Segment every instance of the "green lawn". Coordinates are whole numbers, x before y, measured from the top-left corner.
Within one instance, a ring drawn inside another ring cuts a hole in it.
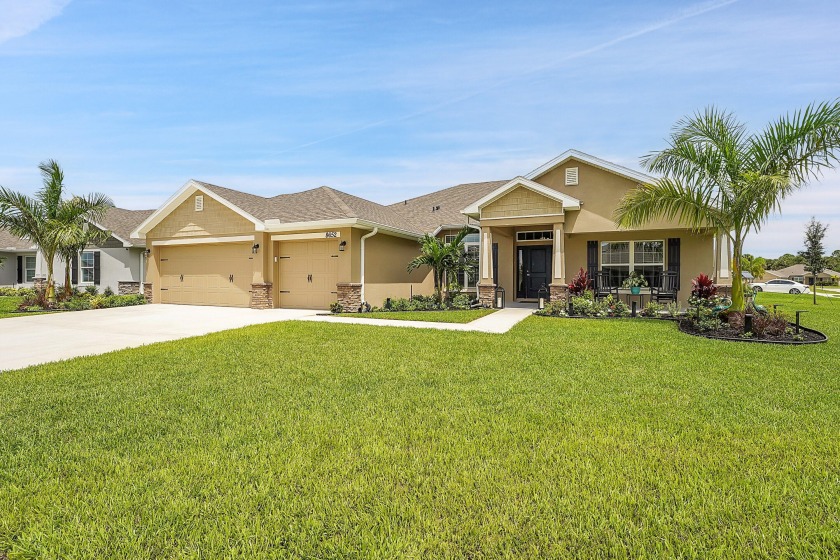
[[[103,558],[325,558],[756,557],[824,558],[840,556],[840,303],[764,294],[762,303],[788,302],[784,310],[809,309],[804,324],[824,330],[832,339],[826,344],[792,347],[713,341],[682,334],[667,321],[584,320],[531,317],[504,335],[303,322],[272,324],[0,374],[0,558]]]
[[[494,312],[496,310],[490,309],[472,309],[470,310],[431,311],[395,312],[348,313],[344,313],[337,315],[344,317],[369,318],[400,320],[433,322],[454,323],[468,323]]]
[[[15,296],[0,296],[0,319],[15,316],[20,316],[22,314],[14,313],[24,298]]]

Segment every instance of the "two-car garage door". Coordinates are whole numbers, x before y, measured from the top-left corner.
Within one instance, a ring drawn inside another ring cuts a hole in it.
[[[245,307],[250,306],[250,291],[253,274],[253,256],[250,243],[227,243],[225,244],[169,246],[161,248],[160,259],[161,303]]]

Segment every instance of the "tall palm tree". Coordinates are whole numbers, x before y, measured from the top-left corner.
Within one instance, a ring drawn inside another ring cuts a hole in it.
[[[55,258],[59,251],[69,243],[73,237],[71,233],[85,221],[101,221],[106,211],[114,205],[109,198],[101,194],[94,194],[86,196],[75,196],[68,200],[64,200],[64,174],[58,163],[53,160],[47,160],[39,165],[44,186],[32,197],[16,192],[0,186],[0,227],[8,230],[11,234],[33,241],[39,248],[45,260],[47,268],[47,297],[50,302],[55,302],[55,288],[53,274]]]
[[[447,278],[457,278],[472,265],[470,260],[465,258],[464,239],[471,231],[467,226],[459,231],[451,242],[447,243],[433,235],[427,234],[420,238],[421,254],[410,261],[407,267],[408,273],[424,266],[429,267],[433,273],[435,293],[443,304],[445,297],[445,289],[447,285]]]
[[[66,298],[72,294],[72,282],[71,273],[73,260],[79,257],[80,253],[89,245],[108,238],[110,232],[102,230],[96,227],[91,227],[89,223],[85,218],[79,217],[84,205],[75,204],[76,200],[74,197],[66,207],[65,211],[68,215],[65,220],[60,220],[63,225],[55,234],[60,237],[58,255],[65,264],[65,274],[64,291]],[[99,206],[107,201],[93,201],[93,205]]]
[[[780,210],[784,198],[838,163],[840,144],[840,97],[834,101],[808,105],[805,109],[780,117],[759,132],[752,133],[730,113],[712,107],[677,122],[664,150],[652,153],[641,160],[648,171],[662,174],[661,178],[627,193],[616,210],[616,224],[628,228],[639,227],[656,218],[676,219],[695,230],[711,230],[730,239],[733,250],[732,310],[744,310],[741,258],[745,239],[751,231],[758,231],[770,215]]]

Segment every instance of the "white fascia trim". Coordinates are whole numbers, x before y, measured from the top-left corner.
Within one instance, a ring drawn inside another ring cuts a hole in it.
[[[145,239],[145,234],[158,224],[176,208],[191,196],[194,192],[199,191],[206,194],[221,204],[254,224],[256,231],[264,231],[265,227],[264,223],[206,187],[193,180],[189,180],[158,209],[138,226],[130,235],[131,237]]]
[[[200,244],[209,244],[230,243],[255,242],[255,236],[251,235],[244,235],[242,236],[216,237],[204,238],[187,238],[166,240],[152,241],[152,247],[161,246],[193,245]]]
[[[490,218],[485,217],[482,221],[486,222],[496,220],[507,220],[523,218],[545,218],[560,217],[565,215],[562,213],[553,213],[551,214],[545,214],[514,216],[509,216]]]
[[[654,182],[655,178],[622,166],[610,162],[574,149],[570,149],[548,162],[530,172],[524,176],[528,179],[534,179],[544,174],[571,159],[577,160],[633,180],[646,184]]]
[[[526,178],[521,176],[515,178],[472,204],[460,212],[471,217],[479,218],[481,208],[500,198],[517,187],[522,186],[545,196],[548,198],[561,202],[564,210],[579,210],[581,205],[579,200]]]
[[[461,230],[464,226],[475,230],[480,230],[480,226],[472,224],[442,224],[432,232],[432,236],[437,236],[441,232],[445,230]]]
[[[354,218],[339,219],[311,221],[288,223],[282,223],[277,220],[267,220],[265,223],[265,231],[272,233],[287,232],[314,229],[352,227],[357,227],[371,230],[378,227],[380,232],[387,233],[393,236],[403,237],[411,239],[418,239],[422,235],[412,231],[383,225],[375,222]]]

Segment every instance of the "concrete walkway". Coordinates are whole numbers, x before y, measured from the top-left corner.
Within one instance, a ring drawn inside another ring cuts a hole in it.
[[[158,342],[174,340],[257,324],[296,319],[316,314],[321,311],[290,309],[259,310],[223,307],[168,305],[160,304],[85,311],[56,313],[4,319],[0,320],[0,371],[14,369],[87,355],[96,355],[116,350],[135,347]]]
[[[316,315],[304,317],[300,320],[336,323],[363,324],[367,325],[401,327],[438,329],[442,330],[484,332],[501,334],[508,331],[514,326],[532,314],[536,310],[531,307],[520,307],[518,308],[506,308],[487,315],[469,323],[453,323],[431,322],[384,319],[341,317],[326,315]]]

